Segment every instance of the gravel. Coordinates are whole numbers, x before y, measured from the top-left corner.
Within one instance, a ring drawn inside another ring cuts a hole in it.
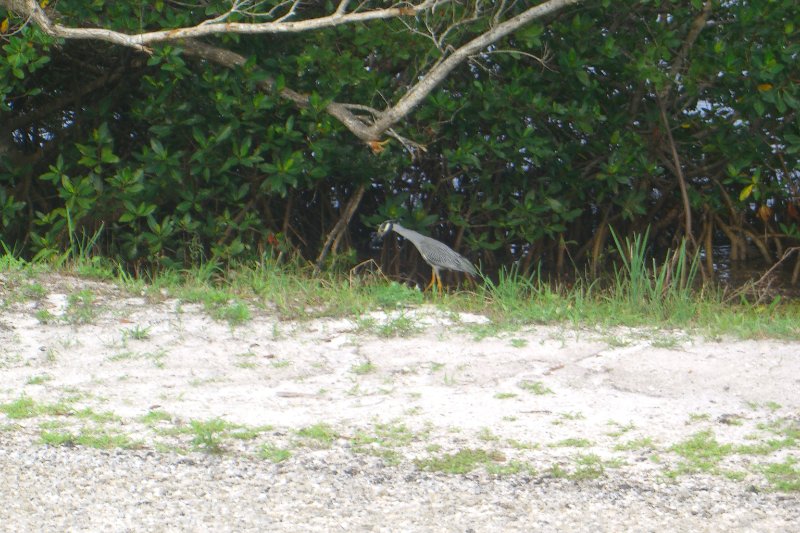
[[[388,338],[368,332],[348,317],[291,322],[255,306],[251,321],[235,326],[212,319],[200,304],[133,297],[113,285],[60,276],[40,277],[47,294],[43,299],[9,298],[0,320],[0,531],[279,531],[513,532],[517,531],[800,532],[800,493],[780,491],[765,469],[781,467],[795,483],[800,453],[800,341],[701,339],[680,331],[617,328],[614,332],[540,325],[477,339],[470,324],[485,324],[485,317],[462,314],[457,321],[433,307],[365,315],[377,325],[403,319],[422,327],[414,336]],[[482,454],[492,460],[463,475],[425,470],[432,460],[463,452]],[[82,289],[95,297],[88,322],[69,315],[69,296]],[[258,456],[266,445],[291,456],[277,464]],[[54,318],[43,323],[36,315],[43,310]],[[490,467],[519,473],[496,476]],[[224,453],[212,455],[216,440]]]
[[[578,481],[541,475],[492,476],[482,471],[459,475],[424,472],[410,466],[385,466],[379,458],[353,454],[343,447],[306,451],[278,464],[242,456],[193,453],[186,456],[142,450],[102,450],[78,447],[48,447],[26,439],[18,433],[0,434],[0,470],[4,479],[0,487],[0,530],[11,531],[459,531],[593,531],[796,531],[800,518],[800,502],[796,495],[766,492],[715,476],[683,476],[674,483],[657,474],[610,471],[598,480]]]

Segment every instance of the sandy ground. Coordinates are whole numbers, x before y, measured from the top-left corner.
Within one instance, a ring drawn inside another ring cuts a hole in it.
[[[356,436],[383,427],[403,428],[414,436],[393,447],[389,471],[452,479],[463,475],[425,472],[420,461],[464,450],[488,450],[494,466],[525,465],[524,471],[508,475],[534,484],[557,483],[566,491],[598,491],[597,484],[705,487],[722,487],[736,495],[763,494],[779,512],[759,522],[733,521],[723,529],[760,531],[797,523],[800,513],[797,492],[777,492],[764,472],[767,465],[800,458],[799,444],[788,441],[764,453],[730,452],[703,472],[678,447],[699,435],[733,449],[787,438],[800,430],[800,341],[703,339],[678,331],[623,329],[611,331],[534,325],[518,331],[477,338],[484,316],[453,316],[432,306],[350,318],[287,322],[265,309],[252,308],[253,319],[236,327],[210,318],[200,305],[127,294],[112,286],[79,279],[51,277],[44,297],[7,303],[0,313],[0,405],[28,397],[37,405],[68,404],[72,409],[114,414],[105,423],[72,414],[0,420],[4,446],[42,451],[41,432],[53,427],[78,433],[89,424],[129,435],[140,449],[114,452],[135,455],[146,449],[177,459],[184,453],[210,461],[209,454],[192,448],[189,436],[155,430],[143,417],[154,411],[170,415],[160,428],[184,428],[190,420],[208,421],[216,418],[264,431],[253,442],[225,439],[223,459],[256,457],[256,448],[269,441],[293,454],[286,464],[329,452],[342,465],[380,459],[380,453],[361,455],[353,450]],[[68,294],[91,289],[97,314],[86,324],[68,323]],[[337,438],[327,448],[305,445],[296,431],[321,423],[335,430]],[[406,338],[377,336],[377,327],[399,319],[418,325],[418,331]],[[586,457],[599,471],[597,476],[580,476]],[[54,317],[44,325],[35,314],[44,308]],[[464,484],[475,483],[475,475],[496,479],[479,468]],[[635,520],[622,529],[636,530]],[[264,469],[273,464],[258,458]],[[592,514],[588,506],[575,512]]]

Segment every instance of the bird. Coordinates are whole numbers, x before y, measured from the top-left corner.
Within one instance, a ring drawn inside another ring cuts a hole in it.
[[[464,272],[474,276],[478,275],[478,272],[471,262],[441,242],[404,227],[394,220],[387,220],[380,225],[377,232],[375,241],[381,241],[389,232],[394,231],[412,243],[417,249],[423,258],[432,268],[432,276],[431,281],[424,290],[424,292],[432,288],[435,282],[439,291],[443,290],[440,274],[441,269]]]

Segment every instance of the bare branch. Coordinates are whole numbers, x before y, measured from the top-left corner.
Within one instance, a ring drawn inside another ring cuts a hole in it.
[[[581,0],[551,0],[537,6],[530,8],[522,13],[496,26],[472,40],[456,50],[449,56],[434,67],[392,107],[384,111],[371,127],[372,137],[377,138],[418,106],[427,95],[447,77],[449,73],[475,53],[534,20],[555,12],[566,6],[577,3]]]
[[[243,65],[247,58],[234,52],[198,41],[197,37],[221,33],[259,34],[292,33],[316,30],[346,24],[384,19],[400,19],[432,13],[454,3],[450,0],[398,1],[388,8],[364,9],[365,1],[352,8],[350,0],[340,0],[332,14],[304,20],[287,21],[297,15],[301,0],[284,0],[267,12],[260,12],[261,0],[232,0],[230,10],[195,26],[142,33],[133,35],[100,28],[71,28],[54,23],[36,0],[0,0],[0,5],[28,18],[49,34],[67,39],[96,39],[149,52],[147,45],[167,41],[179,42],[185,53],[228,68]],[[499,18],[517,2],[504,0],[497,5],[492,19],[493,27],[457,48],[445,43],[446,38],[456,28],[474,21],[485,6],[480,0],[475,0],[474,6],[458,20],[452,20],[444,28],[426,20],[428,35],[406,24],[411,30],[431,38],[443,54],[395,104],[382,111],[356,104],[331,102],[325,111],[338,120],[374,151],[383,149],[382,136],[387,135],[398,140],[412,155],[424,149],[422,145],[401,136],[392,128],[422,102],[454,69],[485,48],[532,21],[553,13],[580,0],[548,0],[502,22]],[[278,94],[300,107],[308,107],[308,96],[285,87]],[[250,17],[279,17],[269,22],[226,22],[235,12]],[[273,79],[261,83],[262,90],[273,91],[276,87]]]
[[[440,4],[443,0],[423,0],[418,3],[397,2],[393,7],[346,13],[347,1],[342,2],[332,14],[320,17],[297,21],[286,20],[295,15],[300,0],[286,2],[280,5],[291,4],[287,12],[274,21],[250,23],[240,22],[224,22],[237,11],[242,2],[233,2],[231,9],[226,13],[200,23],[196,26],[133,34],[129,34],[101,28],[73,28],[54,23],[35,0],[0,0],[0,5],[23,16],[29,17],[46,32],[51,35],[68,39],[95,39],[147,51],[147,46],[160,42],[189,38],[196,38],[220,33],[258,34],[296,33],[367,21],[413,16]]]

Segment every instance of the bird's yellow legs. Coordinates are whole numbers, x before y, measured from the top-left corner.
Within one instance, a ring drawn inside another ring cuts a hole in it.
[[[441,279],[435,269],[432,269],[432,277],[430,283],[426,287],[423,292],[426,292],[434,286],[435,282],[437,285],[438,292],[443,292],[443,287]]]

